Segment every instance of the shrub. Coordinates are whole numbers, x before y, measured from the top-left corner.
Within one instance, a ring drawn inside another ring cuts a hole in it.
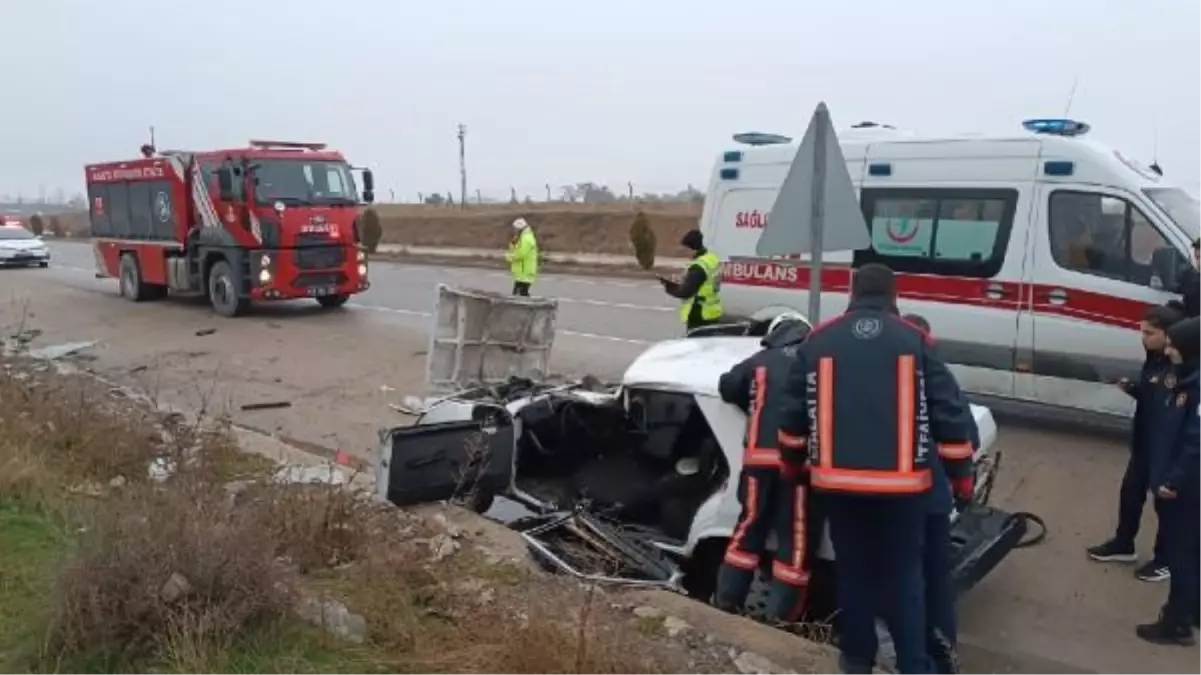
[[[43,218],[39,215],[34,214],[29,220],[30,229],[34,234],[39,236],[44,233],[44,225]]]
[[[640,267],[649,271],[654,267],[657,242],[655,233],[650,226],[646,214],[639,209],[634,219],[630,231],[630,240],[634,250],[634,254]]]
[[[67,234],[61,220],[58,216],[51,216],[49,220],[49,231],[52,236],[57,237],[63,237]],[[35,234],[42,234],[39,232],[35,232]]]
[[[362,215],[361,242],[369,252],[375,253],[382,238],[382,227],[378,212],[373,208],[367,208]]]
[[[108,654],[127,663],[160,656],[182,639],[198,647],[224,645],[256,623],[285,615],[292,603],[292,576],[275,560],[280,540],[253,511],[234,508],[224,493],[201,481],[164,490],[142,487],[125,491],[101,511],[60,573],[52,606],[48,646],[53,656],[69,659]]]

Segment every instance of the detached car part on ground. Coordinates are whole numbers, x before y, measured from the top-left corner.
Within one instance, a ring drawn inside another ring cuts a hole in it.
[[[740,513],[736,480],[741,468],[745,414],[721,400],[716,388],[720,374],[761,348],[757,336],[670,340],[652,346],[630,365],[619,386],[546,386],[522,381],[438,399],[413,425],[382,430],[376,484],[379,497],[399,505],[456,499],[520,531],[534,556],[546,566],[582,579],[667,588],[707,601],[714,590],[717,570]],[[972,405],[982,441],[977,454],[976,503],[964,513],[954,513],[954,575],[958,591],[968,590],[1022,542],[1027,519],[986,506],[1001,458],[994,446],[998,429],[988,408]],[[832,548],[826,535],[820,548],[810,593],[813,603],[832,596]],[[766,584],[758,582],[746,609],[754,616],[765,594]]]

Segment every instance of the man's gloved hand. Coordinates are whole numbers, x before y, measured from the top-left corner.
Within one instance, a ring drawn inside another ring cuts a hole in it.
[[[962,512],[970,505],[974,498],[974,477],[969,476],[961,478],[956,478],[951,480],[952,492],[954,503],[956,510]]]

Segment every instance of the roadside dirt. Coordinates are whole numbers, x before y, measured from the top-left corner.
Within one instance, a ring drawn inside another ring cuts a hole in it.
[[[630,255],[629,231],[636,209],[630,205],[598,205],[543,203],[527,205],[470,205],[466,208],[396,204],[381,204],[376,206],[383,228],[383,242],[416,246],[502,249],[507,246],[512,233],[509,224],[518,216],[526,218],[538,234],[542,250],[548,252]],[[701,205],[688,203],[641,205],[657,238],[657,255],[668,257],[681,255],[679,240],[685,232],[697,226]],[[66,229],[75,237],[85,237],[88,230],[86,213],[67,213],[58,215]]]

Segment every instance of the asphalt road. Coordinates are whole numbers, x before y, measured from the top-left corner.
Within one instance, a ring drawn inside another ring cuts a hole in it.
[[[555,351],[572,375],[581,370],[608,377],[619,377],[623,367],[652,342],[683,334],[676,312],[679,305],[663,293],[658,283],[652,280],[620,279],[543,275],[533,290],[535,294],[555,298],[559,301]],[[370,272],[371,289],[354,297],[350,304],[352,308],[385,314],[417,329],[425,330],[429,323],[438,284],[456,285],[507,293],[512,289],[507,271],[403,264],[380,262],[372,264]],[[79,277],[94,276],[95,264],[90,244],[71,242],[52,242],[52,275],[65,274],[79,282]],[[301,306],[311,305],[313,301],[299,300],[289,304]],[[96,280],[96,284],[112,286],[113,281]]]
[[[14,271],[2,287],[30,299],[36,318],[56,340],[99,339],[109,344],[100,361],[108,373],[135,372],[153,358],[160,382],[179,391],[195,387],[196,372],[220,368],[235,376],[228,396],[241,401],[285,396],[295,403],[289,410],[254,413],[247,423],[329,447],[367,448],[383,416],[383,391],[405,391],[420,386],[422,351],[437,282],[508,292],[510,283],[503,271],[387,263],[372,264],[372,290],[355,298],[348,312],[318,312],[313,301],[266,307],[246,319],[216,320],[198,303],[169,302],[135,306],[116,298],[116,281],[93,279],[94,260],[87,244],[54,242],[51,269]],[[1154,618],[1167,593],[1167,585],[1137,582],[1128,567],[1088,562],[1083,549],[1111,534],[1125,452],[1122,441],[1076,431],[1062,432],[1003,423],[998,442],[1004,460],[993,503],[1012,511],[1033,511],[1046,519],[1052,531],[1042,546],[1016,551],[959,604],[966,663],[977,672],[1198,672],[1198,649],[1152,647],[1134,638],[1133,625]],[[673,304],[653,281],[546,275],[535,288],[536,294],[556,297],[560,303],[553,367],[559,372],[615,378],[648,343],[681,334]],[[1139,550],[1148,551],[1155,524],[1148,504]],[[11,324],[15,310],[12,299],[0,311]],[[203,327],[219,327],[217,337],[196,337]]]

